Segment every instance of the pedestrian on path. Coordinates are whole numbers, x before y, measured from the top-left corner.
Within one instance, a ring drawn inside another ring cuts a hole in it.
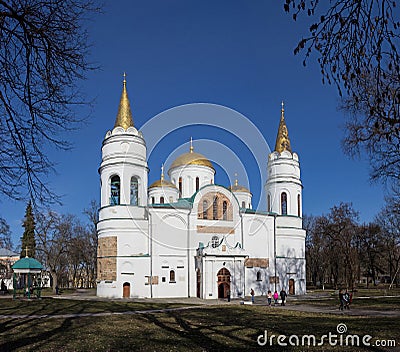
[[[255,303],[254,298],[255,293],[253,289],[254,288],[251,288],[251,292],[250,290],[252,304],[254,304]]]
[[[271,306],[272,300],[272,294],[270,290],[268,290],[267,296],[268,306]]]
[[[286,291],[284,289],[283,287],[280,293],[281,301],[281,306],[285,306],[285,302],[287,295]]]
[[[339,306],[339,310],[343,310],[344,306],[344,294],[342,289],[340,289],[339,292],[339,300],[340,304]]]
[[[275,307],[278,303],[278,300],[279,296],[277,291],[275,290],[274,295],[273,293],[274,302]]]

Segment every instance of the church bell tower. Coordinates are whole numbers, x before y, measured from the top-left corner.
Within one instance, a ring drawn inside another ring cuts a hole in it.
[[[281,116],[276,140],[275,149],[269,156],[267,169],[268,175],[268,179],[266,185],[267,207],[267,211],[275,213],[282,216],[294,216],[300,218],[302,217],[302,185],[300,177],[300,167],[298,155],[292,151],[288,131],[285,120],[284,113],[284,106],[282,101]]]
[[[110,206],[126,205],[133,206],[147,206],[147,200],[148,168],[146,158],[146,144],[141,132],[137,130],[134,126],[131,109],[126,86],[126,80],[124,76],[123,84],[123,88],[118,111],[114,127],[112,131],[108,131],[102,145],[102,162],[99,169],[101,180],[101,207]]]
[[[99,221],[97,225],[98,242],[97,259],[97,295],[101,297],[130,297],[137,294],[134,290],[137,286],[135,272],[135,268],[146,268],[148,264],[148,254],[149,244],[147,231],[148,227],[146,210],[147,200],[148,168],[146,158],[146,144],[141,132],[134,127],[131,109],[124,76],[122,93],[114,128],[107,132],[102,144],[102,161],[99,169],[101,185],[101,206],[99,212]],[[142,272],[140,277],[146,275]]]

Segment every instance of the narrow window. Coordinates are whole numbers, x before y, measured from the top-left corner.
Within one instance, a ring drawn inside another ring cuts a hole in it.
[[[211,240],[211,244],[212,248],[217,248],[219,244],[219,240],[218,236],[213,236]]]
[[[227,220],[227,202],[225,201],[223,201],[223,220]]]
[[[245,201],[242,201],[242,208],[246,208]]]
[[[179,177],[179,195],[181,198],[182,194],[182,177]]]
[[[196,177],[196,191],[200,190],[199,189],[199,177]]]
[[[257,273],[257,279],[255,280],[259,281],[262,281],[261,277],[261,273],[259,270]]]
[[[301,217],[301,198],[300,193],[297,197],[297,203],[298,213],[298,217]]]
[[[208,204],[207,200],[204,200],[203,203],[203,219],[208,219]]]
[[[120,203],[120,179],[118,175],[114,175],[111,179],[111,190],[110,201],[110,205],[119,205]]]
[[[155,197],[151,197],[151,204],[154,204],[155,202]]]
[[[169,275],[170,279],[169,281],[173,283],[177,282],[175,280],[175,272],[174,270],[170,270],[170,274]]]
[[[267,199],[267,211],[270,212],[271,212],[271,198],[270,194],[268,194]]]
[[[164,204],[164,197],[160,197],[160,203],[163,204]]]
[[[284,191],[281,195],[281,215],[287,215],[287,195]]]
[[[213,220],[216,220],[218,217],[218,199],[216,196],[213,201]]]
[[[130,204],[133,205],[137,206],[138,204],[138,180],[136,177],[132,177],[131,179],[130,188]]]

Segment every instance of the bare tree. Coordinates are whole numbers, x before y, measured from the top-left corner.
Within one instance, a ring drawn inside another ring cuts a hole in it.
[[[374,286],[377,285],[378,274],[385,274],[384,264],[382,258],[386,253],[385,248],[383,245],[380,226],[375,223],[370,223],[359,226],[359,233],[357,237],[359,245],[359,259],[360,267],[362,267],[362,272],[359,273],[365,275],[367,279],[367,288],[369,285],[369,278],[371,278]]]
[[[11,234],[10,228],[7,222],[2,218],[0,218],[0,248],[4,248],[10,250],[11,250],[12,247]]]
[[[345,151],[352,155],[364,150],[372,157],[371,162],[373,168],[372,177],[387,179],[397,183],[400,175],[400,67],[399,43],[400,37],[400,12],[397,6],[397,1],[389,0],[365,0],[361,1],[345,0],[332,1],[327,4],[318,0],[284,0],[284,10],[292,14],[294,21],[303,11],[316,21],[309,26],[309,35],[301,39],[294,51],[296,55],[305,50],[304,66],[314,49],[317,53],[324,83],[335,84],[340,95],[346,97],[344,108],[352,114],[347,125],[347,131],[344,143]]]
[[[319,216],[317,217],[304,215],[303,220],[303,226],[306,231],[306,250],[307,276],[314,286],[324,286],[326,276],[329,269],[329,258],[327,240],[325,233],[325,227],[328,221],[325,216]]]
[[[36,233],[37,243],[37,251],[38,257],[51,274],[53,286],[53,291],[56,292],[56,287],[58,284],[59,279],[61,279],[63,273],[67,272],[66,268],[68,260],[69,244],[72,237],[72,231],[73,215],[62,216],[50,211],[46,214],[37,214],[37,221]]]
[[[85,256],[87,264],[87,275],[89,279],[89,284],[92,288],[96,286],[97,264],[97,249],[98,245],[97,226],[99,219],[98,217],[100,205],[96,200],[91,200],[89,207],[84,209],[84,213],[89,221],[86,232],[86,236],[85,240],[86,246]]]
[[[61,215],[50,211],[44,214],[39,212],[37,219],[36,235],[37,241],[37,250],[38,256],[52,276],[53,286],[54,292],[56,286],[69,287],[83,287],[88,288],[95,287],[96,280],[97,240],[96,226],[98,217],[98,202],[92,201],[90,205],[84,212],[90,220],[89,224],[82,223],[76,216],[71,214]]]
[[[88,46],[87,33],[84,26],[88,15],[96,10],[92,0],[17,0],[15,1],[0,1],[0,185],[0,193],[14,199],[29,198],[40,202],[57,200],[48,185],[45,176],[53,171],[53,162],[47,157],[45,147],[50,146],[64,149],[69,147],[68,142],[62,138],[62,134],[79,126],[80,119],[75,116],[76,105],[85,103],[76,83],[85,77],[85,73],[94,67],[87,61]]]
[[[392,281],[398,286],[400,285],[400,204],[397,198],[393,197],[387,199],[387,203],[380,213],[376,218],[376,221],[382,229],[381,242],[384,249],[383,252],[384,258],[387,263],[387,270]]]
[[[344,279],[343,283],[347,285],[347,287],[353,288],[356,279],[355,270],[358,266],[358,259],[354,244],[354,241],[357,234],[357,227],[358,213],[353,209],[351,204],[347,203],[342,203],[338,206],[334,206],[328,216],[329,223],[326,229],[326,234],[331,240],[337,251],[335,256],[343,258],[340,268]]]

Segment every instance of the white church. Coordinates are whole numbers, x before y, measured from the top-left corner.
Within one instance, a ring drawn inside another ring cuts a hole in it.
[[[232,298],[248,296],[252,287],[256,295],[265,295],[268,290],[274,291],[283,288],[290,294],[306,294],[305,247],[305,232],[302,228],[302,188],[298,155],[292,151],[282,107],[275,148],[272,153],[265,152],[267,179],[265,186],[267,198],[267,209],[263,211],[252,209],[252,195],[249,189],[239,185],[237,181],[228,187],[214,184],[215,169],[207,157],[195,151],[191,143],[190,150],[173,161],[168,170],[168,180],[163,171],[159,180],[148,186],[148,171],[145,136],[135,128],[124,78],[122,94],[114,128],[106,133],[102,146],[102,160],[99,170],[101,182],[101,207],[99,211],[98,236],[97,296],[110,298],[135,297],[159,298],[166,297],[198,297],[203,299]]]

